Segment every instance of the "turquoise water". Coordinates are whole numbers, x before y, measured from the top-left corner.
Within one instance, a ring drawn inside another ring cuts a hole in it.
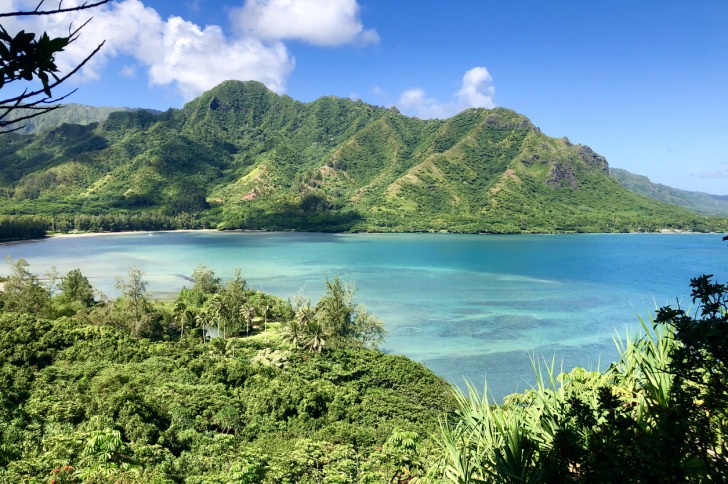
[[[424,234],[346,234],[189,232],[58,238],[0,246],[0,255],[26,259],[35,273],[45,273],[53,264],[62,274],[78,266],[101,291],[113,296],[115,279],[134,265],[144,270],[151,291],[162,296],[177,292],[198,264],[210,266],[223,278],[231,277],[237,267],[252,287],[288,298],[300,293],[315,300],[322,294],[325,276],[337,275],[358,287],[358,299],[383,321],[389,333],[381,349],[419,360],[448,380],[461,385],[466,377],[481,385],[485,377],[495,398],[528,387],[532,380],[531,355],[543,357],[567,369],[577,365],[593,369],[604,368],[616,357],[612,337],[638,327],[637,314],[647,317],[656,306],[681,300],[684,307],[690,306],[688,280],[701,273],[713,273],[720,281],[728,281],[728,248],[717,234],[678,234],[503,236]]]

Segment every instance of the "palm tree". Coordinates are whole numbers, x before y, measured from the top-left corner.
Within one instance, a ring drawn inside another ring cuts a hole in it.
[[[205,343],[206,341],[205,328],[208,326],[210,318],[208,312],[204,310],[199,313],[194,318],[196,325],[196,327],[201,328],[202,332],[202,342]]]
[[[175,320],[181,325],[181,330],[180,339],[184,338],[183,337],[185,323],[190,323],[194,318],[194,314],[186,305],[183,301],[177,301],[173,311]]]
[[[249,304],[241,306],[239,313],[242,317],[246,323],[246,335],[249,334],[250,326],[251,323],[256,314],[255,307]]]
[[[313,351],[322,352],[324,347],[326,344],[329,336],[323,323],[317,318],[313,318],[306,327],[305,339],[303,346]]]
[[[297,320],[293,319],[286,324],[281,333],[281,338],[291,344],[291,347],[295,347],[299,346],[301,339],[304,334],[303,329]]]
[[[266,302],[263,307],[262,309],[262,313],[264,320],[264,333],[267,337],[267,318],[269,313],[272,308],[271,304],[268,302]]]
[[[312,322],[316,316],[316,312],[312,306],[311,308],[311,301],[306,301],[305,303],[301,303],[296,310],[296,313],[292,321],[287,324],[285,329],[283,337],[296,346],[303,346],[304,342],[308,335],[308,329]]]
[[[209,303],[209,307],[215,317],[217,321],[218,331],[218,337],[220,334],[220,327],[222,322],[223,329],[222,334],[225,340],[225,323],[228,318],[228,308],[222,296],[218,293],[213,296]]]
[[[309,300],[305,304],[301,304],[296,310],[294,318],[287,323],[282,333],[282,338],[290,343],[294,346],[303,346],[303,342],[307,335],[307,328],[315,316],[315,311],[311,306]]]

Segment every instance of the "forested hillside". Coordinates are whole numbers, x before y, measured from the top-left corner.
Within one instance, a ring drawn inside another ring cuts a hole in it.
[[[470,386],[468,393],[453,389],[419,363],[372,349],[382,337],[382,324],[354,302],[352,290],[336,278],[326,281],[326,291],[317,303],[298,298],[291,303],[250,289],[238,273],[225,283],[206,267],[196,268],[190,288],[183,289],[172,302],[148,299],[143,273],[134,268],[118,283],[119,298],[99,297],[78,268],[64,275],[50,274],[42,282],[23,260],[9,261],[11,270],[0,296],[0,482],[103,483],[254,483],[258,484],[454,482],[725,482],[728,477],[725,431],[728,418],[726,339],[728,287],[702,275],[691,282],[697,310],[690,313],[668,307],[658,310],[654,324],[643,322],[644,333],[616,339],[622,356],[602,373],[578,368],[559,374],[555,367],[534,354],[537,386],[496,405],[483,390]]]
[[[315,305],[307,301],[289,302],[250,289],[239,275],[224,283],[208,268],[198,267],[189,286],[173,301],[149,300],[142,272],[134,269],[117,284],[121,296],[112,300],[98,297],[79,270],[41,282],[24,260],[10,261],[11,269],[0,298],[0,482],[56,482],[201,483],[390,482],[424,466],[418,459],[423,439],[437,428],[437,418],[454,408],[454,400],[445,382],[423,366],[397,355],[386,355],[371,348],[381,337],[381,324],[353,301],[351,290],[337,279],[327,282],[327,292]],[[209,331],[220,337],[204,338]]]
[[[21,123],[21,128],[17,132],[21,134],[31,134],[40,133],[59,126],[63,124],[76,124],[85,125],[97,122],[101,122],[105,120],[111,112],[122,111],[129,111],[129,108],[117,107],[97,107],[72,103],[70,103],[39,116],[26,120]],[[29,111],[19,108],[9,113],[6,120],[11,121],[29,114]]]
[[[652,183],[648,177],[634,174],[622,169],[610,168],[610,174],[619,181],[627,189],[635,193],[643,195],[656,200],[680,206],[699,213],[724,216],[728,215],[728,195],[721,196],[698,192],[681,190],[657,183]]]
[[[44,215],[54,230],[125,230],[132,220],[144,219],[150,226],[173,228],[216,226],[223,228],[382,231],[518,232],[631,231],[663,229],[708,230],[727,227],[725,220],[702,216],[634,194],[610,177],[606,160],[586,147],[546,136],[525,117],[507,109],[471,109],[445,120],[421,120],[358,101],[328,97],[306,104],[273,93],[257,82],[227,81],[179,109],[157,114],[143,111],[113,112],[102,122],[83,126],[65,124],[34,136],[11,134],[0,137],[0,210],[7,215]]]

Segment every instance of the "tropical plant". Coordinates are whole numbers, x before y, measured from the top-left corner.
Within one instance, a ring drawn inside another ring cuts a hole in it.
[[[728,285],[712,281],[712,275],[702,275],[691,279],[692,299],[697,305],[692,315],[679,308],[665,307],[658,310],[655,321],[673,333],[677,343],[669,361],[669,375],[674,379],[669,395],[672,412],[666,416],[666,427],[672,430],[678,427],[671,437],[674,446],[683,452],[685,465],[692,464],[692,470],[702,477],[717,482],[725,482],[728,478],[728,447],[726,439],[728,428],[728,356]],[[680,419],[674,419],[676,413]]]
[[[294,310],[294,318],[287,322],[281,333],[282,338],[294,347],[303,347],[305,341],[315,318],[315,310],[311,305],[310,300],[299,299],[295,301]]]
[[[201,335],[201,339],[203,343],[207,341],[207,330],[210,326],[211,322],[211,316],[208,310],[203,310],[196,314],[194,318],[196,328],[199,329]]]
[[[208,302],[208,308],[213,320],[217,322],[217,327],[218,337],[222,336],[225,340],[225,326],[228,319],[228,308],[221,294],[218,293],[213,295],[211,299]],[[222,325],[222,332],[221,329],[221,323]]]
[[[250,327],[253,320],[256,316],[257,312],[255,307],[251,304],[247,304],[240,307],[239,312],[241,316],[245,322],[246,326],[246,335],[250,333]]]
[[[178,300],[175,304],[173,311],[174,316],[175,320],[180,326],[180,339],[182,339],[184,335],[185,324],[189,324],[194,322],[195,317],[195,313],[182,301]]]

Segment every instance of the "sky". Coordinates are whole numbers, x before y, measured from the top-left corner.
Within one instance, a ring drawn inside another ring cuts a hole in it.
[[[68,70],[104,39],[102,50],[66,86],[79,89],[67,101],[98,106],[142,107],[160,109],[177,108],[226,79],[259,80],[275,91],[306,103],[328,95],[350,98],[385,107],[396,106],[403,114],[425,118],[447,118],[468,107],[506,107],[526,116],[547,135],[587,145],[606,158],[611,166],[648,176],[652,181],[683,189],[728,195],[728,17],[728,0],[631,0],[591,1],[577,0],[116,0],[111,4],[69,17],[59,15],[2,20],[5,29],[62,34],[92,16],[78,40],[58,57],[59,68]],[[6,0],[3,10],[34,8],[38,0]],[[81,0],[64,0],[65,7]]]

